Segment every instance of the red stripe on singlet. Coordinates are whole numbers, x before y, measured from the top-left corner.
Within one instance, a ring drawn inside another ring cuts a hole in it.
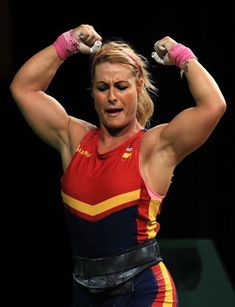
[[[160,263],[153,267],[152,266],[152,271],[156,279],[157,285],[158,287],[157,294],[152,305],[154,307],[177,307],[177,297],[176,290],[172,277],[163,263],[164,262],[160,262]]]

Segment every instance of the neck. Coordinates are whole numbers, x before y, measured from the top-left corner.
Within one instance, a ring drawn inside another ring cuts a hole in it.
[[[123,142],[127,139],[135,134],[143,128],[137,121],[132,127],[128,126],[120,128],[108,128],[101,124],[100,130],[99,147],[99,148],[101,152],[105,152],[117,146]]]
[[[106,126],[101,123],[100,128],[101,132],[101,136],[105,137],[104,138],[108,137],[109,138],[119,138],[126,137],[126,138],[133,135],[143,128],[136,120],[134,123],[127,125],[123,127],[117,128],[111,128]]]

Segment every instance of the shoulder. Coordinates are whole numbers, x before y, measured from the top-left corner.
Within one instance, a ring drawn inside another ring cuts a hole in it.
[[[150,129],[146,131],[141,140],[140,153],[142,160],[142,161],[146,161],[146,162],[153,158],[154,160],[157,158],[161,157],[160,160],[164,155],[164,159],[165,159],[169,150],[169,147],[166,140],[164,139],[163,134],[164,129],[168,126],[167,122],[166,124],[161,124]]]
[[[154,146],[159,145],[159,147],[162,143],[161,136],[162,131],[166,128],[168,124],[166,122],[165,124],[161,124],[151,128],[147,130],[146,131],[144,134],[142,138],[142,142],[143,148],[151,148]]]
[[[67,130],[66,141],[64,142],[60,152],[61,152],[61,155],[63,163],[63,168],[66,169],[70,162],[77,149],[78,146],[82,139],[91,131],[96,129],[96,126],[93,125],[88,122],[69,116],[68,126]]]
[[[91,131],[96,129],[96,126],[86,121],[70,116],[68,126],[69,124],[68,129],[70,147],[74,153],[76,149],[81,140],[83,139],[85,135],[89,133]]]
[[[88,131],[96,128],[96,126],[84,120],[71,116],[69,116],[69,129],[71,130],[75,129],[81,131],[79,130],[83,131],[82,130]]]

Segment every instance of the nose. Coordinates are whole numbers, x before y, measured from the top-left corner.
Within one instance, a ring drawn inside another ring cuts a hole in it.
[[[113,104],[117,101],[116,97],[114,93],[114,91],[111,87],[108,92],[108,102],[112,104]]]

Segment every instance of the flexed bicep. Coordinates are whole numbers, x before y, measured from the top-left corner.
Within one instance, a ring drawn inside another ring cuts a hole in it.
[[[66,129],[67,131],[69,117],[62,105],[54,98],[48,95],[42,91],[30,91],[25,93],[21,93],[17,94],[17,90],[13,95],[15,99],[22,114],[26,120],[28,124],[37,135],[44,141],[54,148],[59,150],[61,145],[60,143],[66,141]]]
[[[182,160],[187,155],[196,149],[204,143],[210,135],[225,111],[226,107],[224,98],[215,80],[210,74],[199,62],[197,58],[189,48],[175,41],[168,36],[156,42],[154,46],[155,52],[152,56],[159,63],[165,65],[176,65],[181,71],[181,76],[185,76],[187,80],[190,92],[192,95],[195,105],[184,110],[177,115],[171,121],[162,131],[161,136],[163,143],[168,145],[168,147],[175,157],[176,163]]]

